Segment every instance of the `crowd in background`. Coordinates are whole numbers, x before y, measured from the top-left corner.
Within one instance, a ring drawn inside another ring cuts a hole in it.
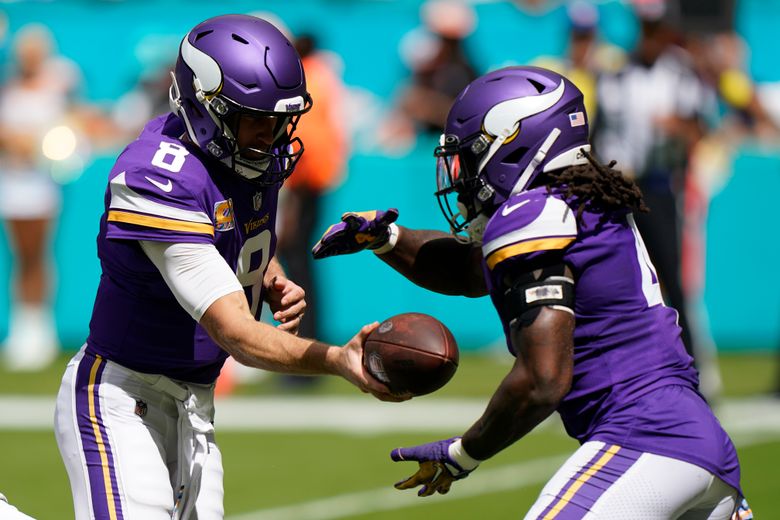
[[[773,87],[756,85],[749,75],[750,48],[735,30],[729,2],[712,3],[710,23],[702,27],[684,8],[686,3],[636,0],[633,10],[641,28],[634,48],[621,48],[602,37],[598,5],[578,0],[566,4],[567,40],[564,55],[538,56],[532,63],[566,74],[584,92],[597,156],[638,180],[652,213],[636,218],[669,303],[678,310],[686,345],[699,364],[706,392],[717,393],[719,382],[703,306],[704,232],[710,196],[726,182],[731,154],[746,140],[777,145],[780,110],[772,100]],[[74,60],[57,54],[56,41],[44,25],[26,26],[3,38],[7,49],[0,91],[0,212],[15,258],[11,318],[4,353],[9,368],[35,370],[51,362],[59,347],[50,306],[56,275],[52,270],[49,245],[61,202],[57,183],[69,179],[98,150],[121,146],[136,135],[147,118],[167,111],[170,63],[165,55],[146,67],[134,86],[110,105],[91,105],[80,94],[80,73]],[[340,76],[344,64],[334,52],[322,49],[315,30],[291,35],[303,59],[315,108],[299,125],[307,152],[286,187],[280,218],[280,256],[292,277],[308,291],[309,307],[301,333],[318,338],[319,308],[327,297],[319,292],[307,248],[316,240],[322,195],[349,181],[347,167],[350,151],[369,145],[387,156],[399,156],[415,148],[417,135],[439,135],[452,100],[468,82],[488,70],[468,52],[468,39],[481,23],[473,5],[455,0],[430,0],[420,5],[420,25],[397,43],[409,75],[399,78],[381,111],[372,111]],[[556,2],[516,1],[516,7],[536,14],[559,7]],[[515,44],[522,45],[523,38],[541,36],[518,35]],[[367,112],[375,120],[369,125],[365,120]],[[365,138],[367,127],[376,135]]]

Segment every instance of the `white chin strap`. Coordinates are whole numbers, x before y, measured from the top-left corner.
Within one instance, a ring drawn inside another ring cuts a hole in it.
[[[221,161],[229,167],[232,166],[235,172],[244,177],[250,179],[254,179],[262,175],[260,169],[265,170],[270,162],[270,159],[264,159],[260,161],[247,161],[245,162],[250,163],[255,167],[250,167],[246,164],[242,164],[236,157],[229,156]]]
[[[480,212],[475,218],[471,220],[466,228],[467,235],[463,235],[458,233],[452,233],[459,242],[481,245],[486,226],[489,219],[485,214]],[[457,205],[460,215],[462,215],[464,219],[467,218],[467,209],[462,203],[458,202]]]
[[[541,162],[545,159],[547,153],[561,134],[561,132],[556,126],[550,133],[544,141],[511,190],[510,196],[525,190],[530,179],[533,173]]]
[[[467,232],[470,243],[477,245],[482,245],[483,237],[489,218],[484,213],[480,213],[477,217],[472,220],[467,228]]]

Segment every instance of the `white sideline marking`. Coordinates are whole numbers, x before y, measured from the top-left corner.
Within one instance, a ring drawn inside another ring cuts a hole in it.
[[[553,471],[565,461],[568,455],[557,455],[475,473],[468,478],[467,485],[455,483],[456,490],[450,494],[422,499],[413,490],[399,491],[389,486],[368,491],[339,495],[297,504],[230,516],[226,520],[330,520],[362,514],[401,509],[423,505],[432,500],[436,502],[458,500],[480,495],[519,488],[545,481]]]
[[[282,397],[231,397],[217,400],[215,423],[218,431],[330,431],[354,434],[364,434],[399,431],[441,432],[462,430],[468,427],[474,419],[482,414],[487,404],[487,399],[421,399],[400,403],[386,403],[367,397]],[[15,396],[0,396],[0,430],[28,429],[52,429],[55,400],[49,397]]]
[[[225,398],[217,401],[215,422],[219,431],[329,431],[353,434],[408,431],[413,432],[451,432],[465,429],[482,414],[487,404],[487,399],[422,398],[400,403],[385,403],[367,397],[245,397]],[[780,400],[772,397],[752,397],[724,400],[716,409],[716,414],[730,435],[772,433],[780,437]],[[0,399],[0,430],[52,430],[55,398],[46,396],[24,396],[2,395]],[[547,423],[553,425],[560,423],[557,418]]]

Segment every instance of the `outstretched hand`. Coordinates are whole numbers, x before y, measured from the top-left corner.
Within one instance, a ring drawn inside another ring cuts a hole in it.
[[[329,227],[312,249],[314,259],[321,259],[331,256],[354,253],[366,249],[377,249],[386,244],[390,236],[389,227],[398,217],[398,210],[393,207],[385,211],[377,210],[362,212],[349,212],[342,215],[340,222]]]
[[[400,490],[410,489],[422,486],[417,495],[423,497],[431,496],[435,493],[444,494],[448,493],[453,481],[466,478],[480,463],[468,456],[462,448],[459,436],[409,448],[396,448],[391,453],[391,460],[396,461],[416,461],[420,464],[418,470],[408,478],[396,483],[394,487]]]

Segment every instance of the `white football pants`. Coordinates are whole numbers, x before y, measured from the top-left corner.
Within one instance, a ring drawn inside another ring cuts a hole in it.
[[[213,418],[213,385],[183,384],[163,376],[138,373],[97,356],[85,353],[83,349],[68,364],[58,395],[55,416],[55,434],[71,483],[76,520],[165,520],[178,519],[221,520],[223,516],[223,472],[221,455],[214,441]]]
[[[524,520],[580,520],[622,520],[631,519],[654,520],[729,520],[738,503],[739,492],[703,468],[677,459],[627,449],[601,442],[586,442],[571,456],[544,487],[539,497],[526,516]]]
[[[0,520],[36,520],[20,511],[15,507],[7,502],[5,496],[0,493]]]

